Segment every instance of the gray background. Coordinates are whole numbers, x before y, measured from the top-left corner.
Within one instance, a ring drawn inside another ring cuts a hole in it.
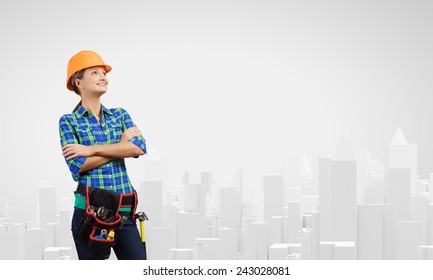
[[[125,1],[0,1],[0,73],[2,109],[0,147],[1,197],[7,197],[11,206],[22,206],[21,195],[26,193],[26,219],[34,219],[34,199],[37,193],[36,183],[40,181],[54,182],[58,197],[70,193],[72,180],[61,155],[58,132],[58,121],[61,115],[71,111],[79,99],[65,88],[66,66],[70,56],[83,49],[95,49],[111,66],[109,91],[101,101],[108,107],[125,107],[142,131],[149,145],[149,159],[160,159],[167,163],[167,187],[180,184],[182,172],[190,170],[208,170],[215,173],[215,182],[224,185],[232,168],[247,167],[257,171],[266,168],[280,168],[285,156],[306,154],[311,160],[313,153],[335,152],[341,138],[345,137],[353,150],[367,150],[387,165],[388,146],[397,128],[401,127],[408,142],[418,143],[418,171],[420,178],[427,179],[432,171],[433,141],[430,125],[432,100],[430,96],[433,40],[431,36],[433,3],[429,1]],[[129,161],[131,177],[143,179],[140,169],[145,159]]]

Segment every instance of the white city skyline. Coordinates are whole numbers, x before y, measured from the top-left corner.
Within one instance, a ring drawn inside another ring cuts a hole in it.
[[[372,260],[389,259],[433,259],[433,188],[431,180],[420,180],[417,176],[416,143],[407,143],[402,130],[398,128],[390,144],[389,168],[366,152],[362,158],[356,157],[347,141],[343,138],[335,153],[317,155],[316,164],[310,164],[305,157],[293,157],[286,159],[281,169],[264,171],[260,173],[261,183],[249,184],[251,175],[245,167],[233,170],[231,183],[227,185],[216,185],[209,171],[186,171],[179,186],[168,186],[162,162],[153,160],[145,161],[143,174],[147,174],[136,189],[139,195],[139,210],[144,210],[151,219],[145,223],[148,258],[157,260],[172,259],[274,260],[291,259],[368,259]],[[0,199],[0,209],[1,259],[76,259],[75,250],[69,228],[73,202],[72,196],[56,198],[56,190],[65,186],[39,185],[37,203],[37,221],[24,219],[24,207],[9,207],[5,196]]]

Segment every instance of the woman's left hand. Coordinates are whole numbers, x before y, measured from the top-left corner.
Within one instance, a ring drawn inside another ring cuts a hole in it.
[[[87,157],[92,156],[93,156],[94,152],[93,154],[92,146],[87,146],[79,144],[68,144],[63,147],[63,156],[68,160],[81,156]]]

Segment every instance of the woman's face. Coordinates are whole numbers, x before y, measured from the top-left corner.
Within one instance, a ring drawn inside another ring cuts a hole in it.
[[[81,90],[82,94],[84,92],[83,91],[87,93],[97,93],[102,94],[106,92],[108,87],[108,80],[106,76],[106,72],[104,68],[102,67],[93,67],[85,70],[85,71],[82,78],[78,82],[78,86]]]

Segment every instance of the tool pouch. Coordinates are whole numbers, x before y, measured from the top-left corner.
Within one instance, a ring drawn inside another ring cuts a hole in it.
[[[101,229],[97,228],[94,227],[89,237],[88,247],[90,260],[91,259],[97,260],[101,260],[108,259],[111,253],[111,248],[114,246],[115,242],[115,238],[109,239],[105,239],[101,237]]]
[[[119,211],[120,207],[131,207],[134,214],[137,203],[137,196],[135,191],[129,194],[122,194],[94,187],[80,185],[76,190],[86,196],[86,203],[85,216],[78,231],[77,238],[79,240],[88,246],[90,258],[99,260],[108,259],[111,252],[111,248],[115,245],[117,233],[123,225],[120,221],[127,219],[120,216]],[[109,232],[114,232],[114,236],[106,236]],[[105,230],[105,236],[101,233]]]

